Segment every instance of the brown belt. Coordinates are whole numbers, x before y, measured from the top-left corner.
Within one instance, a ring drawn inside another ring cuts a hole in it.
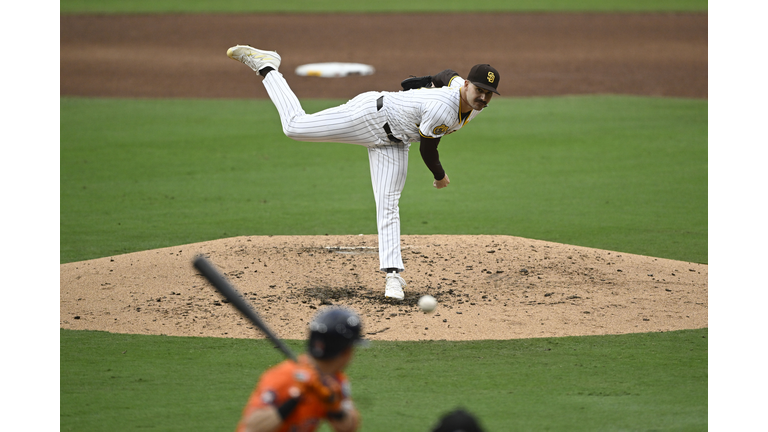
[[[388,123],[383,124],[383,128],[387,136],[390,141],[398,143],[403,143],[403,141],[395,137],[392,133],[392,131]],[[377,111],[379,111],[383,106],[383,102],[384,96],[379,97],[376,102],[377,106]]]

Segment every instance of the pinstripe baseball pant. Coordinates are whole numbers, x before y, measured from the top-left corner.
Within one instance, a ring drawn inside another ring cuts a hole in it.
[[[282,75],[277,71],[271,71],[264,78],[263,83],[279,114],[285,136],[298,141],[351,143],[365,146],[368,150],[371,178],[376,206],[380,269],[396,268],[400,271],[404,270],[400,245],[400,230],[399,201],[407,176],[409,143],[396,143],[389,140],[382,126],[387,122],[385,111],[377,109],[377,100],[382,94],[378,92],[369,92],[361,94],[342,105],[311,114],[306,114],[297,98]]]

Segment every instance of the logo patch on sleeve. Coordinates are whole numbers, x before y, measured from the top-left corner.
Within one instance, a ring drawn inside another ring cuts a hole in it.
[[[444,124],[435,127],[432,132],[434,136],[435,135],[444,135],[448,130],[448,126]]]
[[[269,405],[273,404],[276,399],[276,394],[275,392],[271,390],[266,390],[268,391],[264,391],[261,395],[261,399],[262,403]]]
[[[309,381],[310,377],[308,372],[301,370],[296,370],[294,373],[294,378],[299,382],[304,383]]]

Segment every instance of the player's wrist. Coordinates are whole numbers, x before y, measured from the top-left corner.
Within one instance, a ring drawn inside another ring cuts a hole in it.
[[[344,410],[340,410],[338,411],[330,412],[326,415],[329,419],[339,421],[344,420],[344,419],[347,415],[347,414]]]
[[[350,399],[344,399],[335,406],[329,407],[327,415],[329,419],[337,420],[341,421],[348,417],[352,413],[354,412],[354,405]]]
[[[301,396],[299,396],[290,398],[285,402],[277,408],[278,414],[283,421],[295,410],[298,405]]]

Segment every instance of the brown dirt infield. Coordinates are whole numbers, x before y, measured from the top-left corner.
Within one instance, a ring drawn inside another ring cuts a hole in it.
[[[708,22],[706,14],[476,14],[408,15],[386,14],[369,15],[349,14],[341,15],[281,15],[61,16],[61,94],[82,96],[242,98],[267,97],[262,85],[248,71],[225,56],[227,48],[240,42],[278,51],[284,59],[281,68],[298,97],[350,98],[367,90],[400,90],[399,82],[410,75],[428,75],[450,67],[464,76],[475,63],[491,63],[501,74],[499,92],[505,96],[528,96],[605,93],[706,98],[708,89]],[[365,63],[376,67],[375,75],[332,79],[296,76],[291,73],[302,64],[328,61]]]
[[[190,261],[198,254],[205,254],[226,273],[281,337],[303,339],[309,318],[324,304],[350,305],[363,315],[367,337],[380,340],[446,339],[451,340],[493,339],[663,331],[708,327],[708,266],[505,236],[404,236],[402,244],[406,261],[407,297],[402,303],[383,299],[383,275],[377,271],[376,236],[239,237],[60,265],[60,328],[178,336],[261,337],[195,273]],[[299,97],[349,98],[366,90],[398,90],[400,79],[451,68],[465,74],[474,63],[488,62],[503,75],[499,89],[503,97],[602,93],[707,98],[707,14],[592,14],[348,15],[277,15],[61,16],[61,94],[66,96],[240,98],[261,98],[267,95],[255,75],[225,56],[227,47],[241,42],[279,51],[283,57],[282,70]],[[377,72],[373,76],[330,79],[294,76],[291,72],[302,63],[345,61],[373,64]],[[434,314],[422,314],[414,304],[419,295],[429,293],[441,302]]]

